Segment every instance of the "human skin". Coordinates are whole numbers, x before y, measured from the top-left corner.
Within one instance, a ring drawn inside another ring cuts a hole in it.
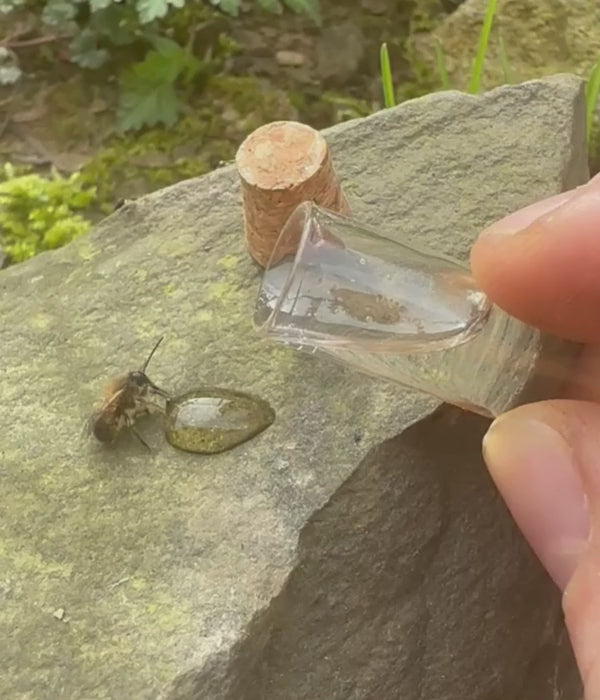
[[[600,486],[600,176],[579,188],[534,204],[506,217],[483,231],[471,251],[471,265],[476,281],[495,303],[510,314],[542,330],[585,345],[564,400],[541,401],[514,409],[494,420],[484,440],[483,451],[486,464],[513,517],[541,561],[563,593],[563,610],[588,700],[600,700]]]

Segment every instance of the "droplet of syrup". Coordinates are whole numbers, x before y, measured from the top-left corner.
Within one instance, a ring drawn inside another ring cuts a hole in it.
[[[207,454],[213,454],[226,451],[256,436],[270,426],[275,418],[275,413],[271,406],[263,399],[246,393],[215,387],[202,387],[172,399],[168,404],[166,414],[166,438],[171,445],[184,451]]]

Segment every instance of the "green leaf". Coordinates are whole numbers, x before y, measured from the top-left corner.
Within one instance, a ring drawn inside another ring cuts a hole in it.
[[[321,26],[322,22],[319,0],[285,0],[285,4],[291,9],[296,12],[306,14],[314,21],[317,26]]]
[[[172,125],[177,120],[180,105],[175,90],[175,82],[181,75],[189,78],[196,74],[200,67],[200,62],[174,41],[156,36],[152,41],[157,50],[149,51],[144,61],[133,65],[122,74],[121,81],[121,91],[119,109],[119,125],[122,130],[137,130],[145,125],[152,126],[157,124]]]
[[[109,57],[108,51],[97,46],[97,35],[89,29],[83,29],[80,33],[73,38],[69,45],[70,57],[72,62],[84,68],[96,69],[105,64]]]
[[[76,15],[77,11],[75,4],[64,0],[50,0],[46,5],[42,13],[42,22],[47,25],[52,26],[65,26],[71,23]]]
[[[387,43],[381,43],[380,52],[380,69],[385,108],[390,108],[395,106],[395,94],[392,74]]]
[[[107,8],[108,7],[113,4],[112,0],[89,0],[89,5],[92,13],[94,13]]]
[[[478,45],[473,63],[468,89],[468,93],[476,94],[480,91],[483,68],[494,18],[497,6],[497,0],[488,0],[483,23],[479,37]]]
[[[137,0],[136,5],[139,19],[142,24],[146,24],[151,22],[156,19],[165,17],[169,9],[169,5],[173,5],[174,7],[181,8],[185,5],[185,0]]]
[[[164,63],[165,73],[167,69],[166,63],[169,63],[175,80],[179,75],[184,74],[189,78],[193,77],[197,74],[201,67],[201,62],[186,49],[183,48],[173,40],[163,37],[155,35],[147,38],[152,44],[161,58],[159,59]]]
[[[126,45],[134,42],[137,37],[136,32],[139,28],[139,23],[135,8],[114,3],[103,9],[99,10],[91,15],[88,27],[91,31],[104,38],[112,44],[118,46]]]
[[[241,0],[210,0],[213,5],[217,7],[224,12],[230,15],[234,16],[238,16],[241,3]]]
[[[15,65],[11,66],[0,66],[0,85],[12,85],[19,81],[22,76],[22,71],[18,66]]]
[[[261,8],[267,11],[277,14],[282,14],[283,8],[279,0],[258,0],[258,3]]]
[[[0,14],[7,14],[13,11],[17,8],[25,4],[25,0],[0,0]]]
[[[145,126],[153,126],[159,124],[171,126],[177,121],[180,106],[173,84],[165,84],[156,86],[152,91],[124,92],[121,97],[118,116],[119,126],[122,131],[137,130]]]
[[[586,108],[586,127],[588,145],[591,141],[594,122],[594,117],[600,93],[600,55],[597,61],[591,71],[585,86]]]

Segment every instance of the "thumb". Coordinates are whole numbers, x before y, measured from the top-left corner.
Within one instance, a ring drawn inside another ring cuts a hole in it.
[[[484,440],[484,456],[491,474],[516,522],[545,567],[563,591],[563,607],[573,646],[586,691],[586,698],[600,699],[600,588],[598,584],[600,572],[600,537],[597,532],[600,521],[600,404],[567,400],[542,402],[517,408],[503,415],[493,423]]]

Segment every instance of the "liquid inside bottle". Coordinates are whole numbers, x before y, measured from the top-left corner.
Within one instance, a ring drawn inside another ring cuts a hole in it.
[[[539,359],[540,332],[514,319],[490,303],[463,263],[386,238],[350,219],[305,202],[292,214],[281,234],[260,288],[254,315],[255,326],[267,337],[309,352],[322,351],[359,370],[419,390],[487,416],[495,416],[512,405],[519,391],[526,386]]]

